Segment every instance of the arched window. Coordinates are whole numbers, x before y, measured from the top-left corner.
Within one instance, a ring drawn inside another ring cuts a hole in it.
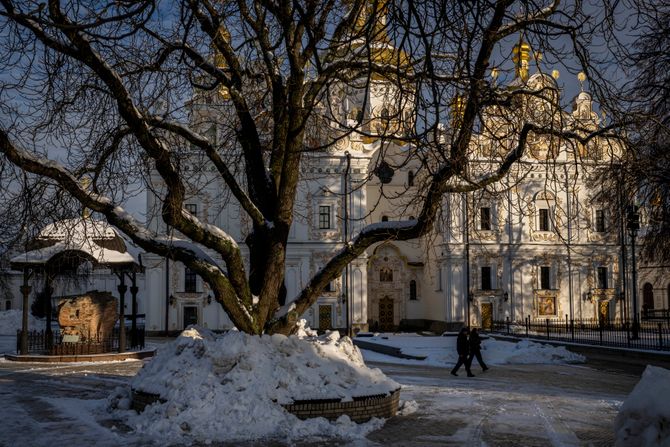
[[[197,293],[197,274],[192,270],[186,266],[184,268],[184,292],[191,293]]]
[[[409,187],[414,186],[414,176],[415,178],[414,172],[410,170],[408,173],[408,185]]]
[[[381,221],[383,222],[387,222],[389,220],[388,217],[389,216],[384,215],[381,217]]]
[[[643,312],[649,310],[653,310],[654,308],[653,284],[646,282],[643,287]]]
[[[384,267],[380,269],[379,278],[380,282],[392,282],[393,280],[393,270],[387,267]]]
[[[10,300],[6,300],[5,306],[5,310],[11,310],[12,305],[12,301]]]
[[[409,299],[412,300],[417,300],[417,285],[415,280],[411,280],[409,284]]]
[[[536,218],[536,225],[537,231],[546,232],[554,231],[555,197],[550,193],[546,193],[538,193],[535,198]]]

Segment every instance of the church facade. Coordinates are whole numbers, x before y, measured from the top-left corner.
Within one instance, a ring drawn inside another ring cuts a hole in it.
[[[434,323],[489,327],[494,320],[553,319],[624,319],[620,220],[598,201],[602,196],[613,192],[599,190],[596,179],[623,150],[616,141],[598,137],[585,145],[564,139],[539,135],[529,137],[525,155],[496,186],[479,191],[445,195],[440,220],[429,235],[413,241],[378,243],[347,267],[303,317],[316,329],[393,330],[403,326],[425,326]],[[329,131],[340,129],[332,145],[321,151],[308,153],[302,167],[299,203],[289,238],[286,267],[287,299],[291,300],[328,258],[368,224],[414,219],[417,212],[412,198],[421,193],[422,178],[429,170],[407,155],[412,149],[399,138],[374,138],[375,130],[383,127],[386,135],[399,135],[411,124],[411,97],[400,97],[396,85],[375,77],[363,88],[342,87],[329,100]],[[500,160],[500,153],[517,139],[515,119],[527,118],[572,132],[595,130],[601,125],[588,93],[581,91],[567,111],[561,107],[560,90],[554,77],[540,72],[528,75],[528,46],[516,48],[517,78],[507,89],[522,88],[550,93],[524,97],[511,108],[491,108],[482,119],[481,131],[473,138],[468,170],[472,173],[491,171]],[[147,331],[179,330],[195,322],[217,330],[232,326],[202,280],[180,264],[149,254],[145,255]],[[251,225],[216,177],[195,160],[183,167],[201,180],[185,205],[190,212],[206,222],[224,228],[244,250],[244,240]],[[444,143],[457,128],[456,114],[442,129]],[[150,229],[179,239],[151,216]],[[340,130],[363,121],[367,122],[365,134]],[[158,209],[153,193],[147,197],[147,210]],[[156,177],[154,188],[162,187]]]

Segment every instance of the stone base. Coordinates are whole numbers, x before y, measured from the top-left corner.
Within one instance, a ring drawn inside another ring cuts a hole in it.
[[[349,402],[342,402],[338,400],[330,401],[323,400],[317,401],[297,401],[292,404],[283,406],[286,410],[301,419],[305,419],[319,417],[323,417],[330,420],[337,420],[341,415],[346,415],[353,421],[359,423],[366,422],[374,417],[381,418],[389,418],[395,416],[398,410],[399,402],[400,388],[387,395],[383,395],[355,397]]]
[[[329,399],[296,401],[292,404],[282,405],[284,409],[301,419],[321,417],[331,420],[335,420],[345,414],[353,421],[359,423],[365,422],[374,417],[381,418],[389,418],[396,415],[399,404],[400,388],[390,394],[356,397],[351,402],[342,402],[338,399]],[[167,401],[158,395],[137,390],[132,390],[132,406],[138,413],[143,411],[147,406],[159,401],[163,403]]]

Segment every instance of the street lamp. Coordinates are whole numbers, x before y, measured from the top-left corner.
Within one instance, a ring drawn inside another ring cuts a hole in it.
[[[632,262],[632,298],[633,314],[632,339],[639,339],[639,327],[637,297],[637,277],[635,251],[635,240],[637,232],[640,228],[639,217],[639,207],[635,205],[631,205],[627,207],[627,227],[631,240]]]

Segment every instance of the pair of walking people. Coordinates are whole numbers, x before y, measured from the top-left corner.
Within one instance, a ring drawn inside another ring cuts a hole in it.
[[[474,358],[476,358],[483,371],[486,371],[488,368],[484,362],[481,353],[481,339],[476,328],[473,328],[471,332],[467,327],[463,327],[459,333],[457,339],[457,344],[458,360],[451,372],[452,375],[457,376],[457,373],[461,366],[464,364],[468,377],[474,377],[471,371],[471,365]]]

